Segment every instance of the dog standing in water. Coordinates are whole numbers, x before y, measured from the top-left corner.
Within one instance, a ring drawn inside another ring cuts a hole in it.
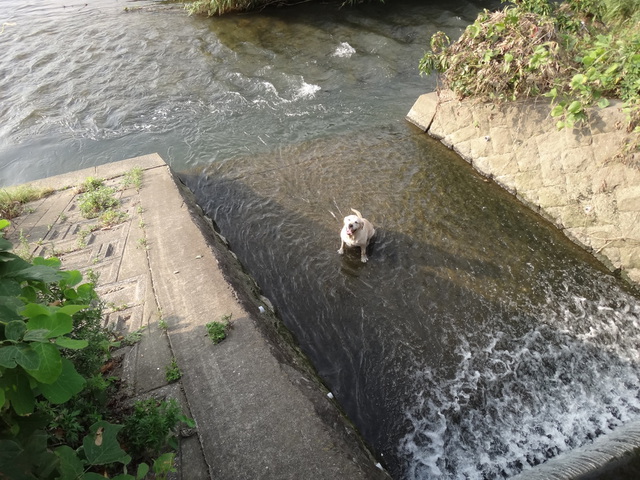
[[[372,224],[362,216],[360,212],[352,208],[351,210],[357,215],[349,215],[344,218],[344,224],[341,233],[341,246],[337,253],[343,255],[345,245],[349,247],[360,247],[361,251],[361,261],[365,264],[368,260],[366,252],[367,247],[371,239],[375,235],[375,230]]]

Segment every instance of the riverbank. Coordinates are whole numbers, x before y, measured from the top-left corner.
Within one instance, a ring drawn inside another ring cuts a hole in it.
[[[182,432],[177,460],[178,478],[191,480],[255,478],[388,479],[388,475],[378,467],[357,434],[294,343],[284,337],[288,332],[254,282],[249,278],[208,219],[203,216],[190,193],[157,153],[32,182],[34,186],[54,188],[55,193],[28,205],[25,213],[12,221],[10,239],[33,254],[47,256],[56,253],[65,269],[75,269],[98,276],[98,291],[102,300],[113,306],[103,322],[124,336],[139,331],[140,341],[122,351],[124,382],[131,400],[150,398],[179,400],[185,414],[196,420],[196,430]],[[76,188],[89,176],[106,179],[107,185],[121,184],[122,176],[136,166],[143,171],[141,188],[120,190],[120,203],[128,218],[116,226],[94,230],[79,242],[91,222],[80,215]],[[230,315],[232,328],[224,342],[214,345],[207,335],[206,324]],[[164,372],[174,358],[182,375],[178,382],[169,383]]]
[[[583,128],[558,130],[549,115],[548,101],[530,100],[498,104],[456,99],[452,92],[447,90],[421,95],[407,115],[408,120],[455,151],[478,171],[493,180],[555,225],[571,239],[592,253],[612,271],[633,285],[640,286],[640,170],[617,160],[616,156],[628,135],[625,129],[625,117],[618,102],[612,102],[608,108],[590,110],[590,123]]]

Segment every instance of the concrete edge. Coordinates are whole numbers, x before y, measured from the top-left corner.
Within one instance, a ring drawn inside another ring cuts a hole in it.
[[[38,188],[49,188],[55,190],[62,190],[78,186],[88,177],[108,179],[114,178],[122,175],[133,168],[138,167],[147,170],[154,168],[168,166],[158,153],[153,153],[116,162],[83,169],[42,179],[27,182],[22,185],[28,185]]]

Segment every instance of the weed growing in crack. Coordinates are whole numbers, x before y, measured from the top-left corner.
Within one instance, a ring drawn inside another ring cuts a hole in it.
[[[213,321],[206,324],[207,334],[214,344],[217,344],[221,342],[226,338],[231,325],[230,320],[233,314],[225,314],[221,319],[221,321]]]
[[[142,177],[143,171],[141,167],[134,167],[123,175],[122,188],[125,189],[132,187],[139,191],[142,185]]]
[[[166,368],[166,379],[168,383],[172,383],[178,381],[182,375],[176,360],[174,356],[171,361],[171,362]]]
[[[191,428],[196,427],[194,422],[181,413],[181,409],[176,400],[162,401],[151,398],[146,400],[136,402],[132,413],[127,417],[122,433],[122,437],[129,453],[140,458],[151,458],[158,454],[167,445],[177,449],[177,430],[180,424],[184,423]]]

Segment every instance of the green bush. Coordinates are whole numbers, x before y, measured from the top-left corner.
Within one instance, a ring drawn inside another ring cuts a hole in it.
[[[39,258],[27,261],[12,253],[12,244],[3,237],[3,230],[10,224],[6,219],[0,222],[0,477],[20,479],[91,479],[104,478],[104,471],[114,472],[119,480],[142,479],[150,469],[146,463],[140,463],[135,477],[126,473],[126,466],[132,462],[132,457],[122,449],[117,437],[123,426],[110,423],[104,418],[109,414],[105,408],[111,380],[100,375],[100,367],[107,357],[111,342],[108,334],[99,327],[102,309],[92,283],[82,283],[82,275],[77,271],[63,271],[59,260]],[[161,478],[172,469],[173,454],[165,454],[152,463],[156,478]],[[162,425],[166,428],[183,418],[175,406],[163,410]],[[155,429],[154,449],[159,449],[161,435],[168,442],[166,432]],[[98,468],[101,474],[93,473]]]
[[[129,453],[139,458],[150,459],[160,454],[165,447],[177,448],[177,428],[182,421],[192,428],[195,423],[182,414],[180,407],[174,399],[167,401],[161,401],[152,398],[135,403],[132,413],[127,416],[122,434],[123,441]]]
[[[117,207],[119,204],[119,200],[115,197],[116,189],[109,187],[103,185],[91,190],[89,190],[82,194],[79,201],[79,207],[83,215],[87,218],[95,218],[105,211]]]
[[[419,69],[424,75],[439,71],[444,86],[451,89],[463,98],[471,96],[489,100],[511,100],[533,96],[544,95],[551,99],[552,107],[551,116],[558,118],[557,127],[571,127],[587,119],[587,107],[595,105],[606,107],[612,98],[622,99],[628,116],[628,130],[640,131],[640,2],[624,0],[575,0],[559,3],[542,0],[514,0],[515,5],[496,12],[483,11],[473,24],[469,25],[457,42],[451,44],[444,33],[439,32],[432,37],[431,48],[420,61]]]
[[[222,317],[220,321],[213,321],[206,324],[207,334],[214,344],[220,343],[222,341],[227,337],[227,333],[230,327],[231,314],[227,314]]]

